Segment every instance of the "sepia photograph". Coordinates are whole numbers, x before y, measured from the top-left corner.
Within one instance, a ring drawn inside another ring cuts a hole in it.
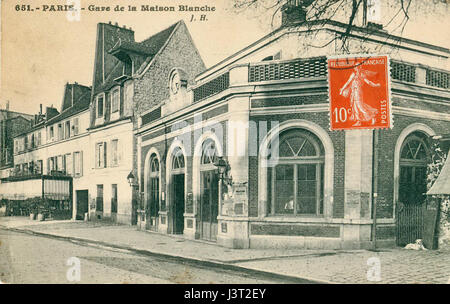
[[[2,0],[0,18],[0,284],[162,284],[176,301],[242,302],[261,302],[277,295],[269,286],[291,284],[449,284],[450,276],[450,12],[447,0]]]

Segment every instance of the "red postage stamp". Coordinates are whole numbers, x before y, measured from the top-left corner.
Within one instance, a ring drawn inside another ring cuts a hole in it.
[[[328,65],[329,94],[330,102],[330,124],[331,130],[362,129],[390,128],[392,127],[389,80],[389,62],[387,56],[353,56],[337,58],[328,58]]]

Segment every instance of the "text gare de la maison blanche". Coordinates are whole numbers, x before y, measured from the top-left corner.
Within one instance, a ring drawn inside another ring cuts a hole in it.
[[[122,6],[118,5],[114,6],[106,6],[88,5],[88,11],[98,11],[96,12],[104,11],[132,11],[155,12],[176,12],[174,11],[183,12],[212,12],[216,11],[216,7],[207,5],[199,6],[182,5],[172,6],[148,5],[132,6],[134,5]]]

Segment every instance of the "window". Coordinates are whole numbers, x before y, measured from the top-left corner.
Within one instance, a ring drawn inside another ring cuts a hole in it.
[[[73,154],[69,153],[65,155],[65,170],[67,175],[72,175],[73,173],[73,166],[72,155]]]
[[[60,123],[58,125],[58,140],[62,140],[64,137],[63,129],[63,125],[64,124]]]
[[[56,170],[59,171],[64,171],[64,166],[63,157],[64,156],[60,155],[58,156],[57,157],[57,165]]]
[[[36,163],[36,173],[38,174],[42,174],[43,170],[43,162],[42,160],[38,160]]]
[[[278,148],[278,159],[275,166],[269,168],[268,173],[269,214],[276,215],[300,215],[304,214],[313,215],[318,215],[323,214],[323,187],[324,165],[324,150],[322,144],[316,136],[308,131],[300,129],[291,129],[280,134]]]
[[[18,140],[14,140],[14,152],[16,155],[19,151],[19,142]]]
[[[104,113],[104,94],[97,96],[97,118],[103,117]]]
[[[42,141],[42,135],[40,130],[37,134],[37,146],[40,146]]]
[[[74,118],[72,127],[73,131],[73,135],[77,135],[79,132],[79,118]]]
[[[421,204],[425,199],[425,195],[427,188],[427,177],[426,175],[427,165],[430,155],[427,137],[421,133],[415,132],[407,137],[402,145],[400,156],[399,196],[399,202],[406,204]]]
[[[119,111],[120,103],[120,90],[118,89],[116,89],[112,91],[111,104],[111,112],[114,113]]]
[[[208,139],[203,143],[202,147],[202,151],[201,164],[204,165],[209,164],[213,165],[216,157],[217,157],[217,150],[216,150],[214,141],[212,139]]]
[[[70,136],[70,121],[66,121],[65,126],[65,139],[69,138]]]
[[[96,143],[96,149],[95,154],[96,160],[96,168],[105,168],[106,166],[106,142]]]
[[[181,149],[181,148],[177,147],[174,151],[173,154],[172,170],[183,169],[185,166],[183,153]]]
[[[112,184],[111,193],[111,213],[117,213],[118,201],[118,195],[117,184]]]
[[[103,210],[103,185],[97,185],[97,189],[96,206],[96,211],[100,211],[101,213]]]
[[[54,138],[54,128],[52,125],[50,128],[49,134],[50,132],[50,139],[53,140]]]
[[[82,175],[82,152],[78,151],[79,152],[74,152],[73,157],[73,158],[74,176],[78,177]]]
[[[118,140],[116,139],[111,141],[111,166],[118,166],[119,162],[118,157]]]

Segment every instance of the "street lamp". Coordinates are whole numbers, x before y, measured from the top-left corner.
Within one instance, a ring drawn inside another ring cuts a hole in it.
[[[132,171],[131,170],[127,177],[128,182],[131,187],[135,186],[136,184],[136,177],[134,175]]]
[[[219,213],[221,216],[222,212],[222,201],[223,203],[222,194],[222,190],[223,180],[227,179],[227,183],[229,179],[225,176],[230,167],[227,161],[221,156],[219,158],[218,156],[214,162],[214,166],[218,167],[219,177],[219,204]]]
[[[136,188],[138,188],[137,180],[135,176],[131,170],[127,177],[128,182],[130,186],[132,189],[132,194],[131,192],[132,198],[132,208],[133,216],[132,214],[133,219],[132,221],[134,224],[134,219],[138,217],[141,212],[140,207],[141,209],[141,203],[139,199],[136,194]],[[139,207],[139,210],[137,210],[137,207]]]
[[[219,178],[222,179],[224,178],[224,175],[227,169],[228,165],[227,161],[221,156],[222,157],[217,157],[216,161],[215,159],[214,165],[218,168],[219,174]]]

